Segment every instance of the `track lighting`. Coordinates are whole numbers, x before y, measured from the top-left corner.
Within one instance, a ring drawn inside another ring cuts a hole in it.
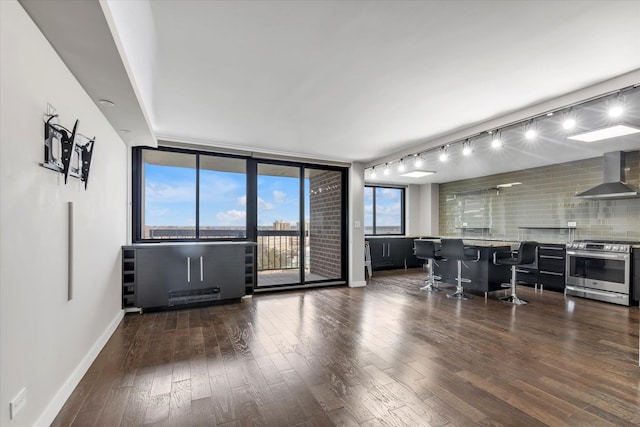
[[[462,153],[464,156],[468,156],[471,155],[472,151],[469,138],[463,144]]]
[[[493,137],[491,144],[492,148],[497,149],[501,148],[502,146],[501,133],[498,131],[496,131]]]
[[[576,125],[576,121],[575,116],[572,109],[568,109],[570,110],[564,114],[564,119],[562,125],[565,130],[569,130],[573,129]]]
[[[375,179],[381,167],[384,175],[390,175],[393,169],[394,174],[415,178],[423,176],[427,173],[437,173],[422,170],[424,164],[430,164],[437,155],[440,162],[447,162],[449,158],[448,149],[453,145],[455,161],[460,158],[458,153],[465,157],[473,155],[474,151],[471,145],[472,140],[479,139],[485,141],[488,134],[491,147],[496,150],[503,147],[502,131],[506,131],[510,142],[509,148],[518,150],[517,144],[522,143],[522,135],[526,141],[533,141],[540,138],[540,130],[547,136],[550,126],[562,126],[568,139],[588,142],[602,140],[640,132],[640,126],[634,123],[625,123],[621,122],[627,108],[626,98],[637,91],[640,87],[627,87],[595,98],[550,111],[541,112],[537,115],[503,125],[500,129],[482,131],[468,136],[463,140],[459,139],[442,145],[425,148],[414,154],[404,154],[404,157],[388,160],[368,168],[364,171],[370,179]],[[601,114],[609,117],[608,127],[595,129],[590,126],[592,113],[599,110]],[[590,106],[588,112],[581,116],[585,106]],[[511,148],[511,140],[516,144]],[[456,148],[458,143],[462,148]]]
[[[618,95],[614,99],[607,101],[607,112],[609,117],[614,118],[621,117],[625,110],[624,105],[623,98]]]
[[[536,139],[537,135],[537,128],[536,124],[537,123],[532,120],[526,125],[525,126],[525,138],[528,140],[532,140]]]
[[[439,159],[442,162],[446,162],[448,159],[448,155],[446,147],[442,147],[440,152]]]

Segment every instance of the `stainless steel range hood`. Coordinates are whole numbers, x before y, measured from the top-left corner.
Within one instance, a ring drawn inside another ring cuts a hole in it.
[[[630,198],[639,197],[639,192],[623,182],[624,176],[624,152],[620,151],[613,152],[605,153],[603,157],[603,173],[604,183],[576,195],[576,197],[595,199],[609,199]]]

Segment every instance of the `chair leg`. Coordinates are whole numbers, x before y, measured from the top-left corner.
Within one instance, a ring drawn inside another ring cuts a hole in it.
[[[518,305],[523,305],[529,302],[516,296],[516,266],[512,266],[511,290],[511,296],[503,298],[500,300],[510,303]]]
[[[433,259],[428,259],[427,263],[428,267],[427,267],[429,272],[426,280],[425,281],[425,286],[421,287],[420,290],[428,292],[437,292],[441,290],[438,286],[438,284],[433,273]]]
[[[469,299],[473,297],[465,292],[462,285],[464,279],[463,279],[461,274],[462,268],[462,261],[458,259],[457,263],[458,271],[457,279],[456,292],[452,294],[448,294],[447,297],[450,298],[465,299]]]

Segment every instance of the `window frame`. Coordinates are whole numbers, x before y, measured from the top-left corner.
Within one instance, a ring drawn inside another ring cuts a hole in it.
[[[387,236],[406,236],[406,214],[405,216],[406,208],[406,187],[387,185],[374,185],[366,184],[364,188],[372,188],[372,215],[373,225],[372,223],[373,233],[365,233],[365,236],[378,236],[382,237]],[[377,233],[376,208],[376,193],[378,188],[382,188],[400,190],[400,205],[401,209],[400,216],[400,233],[385,233],[381,234]],[[364,224],[365,228],[366,230],[366,224]]]
[[[213,156],[240,159],[244,160],[246,165],[245,171],[247,194],[249,190],[250,172],[249,157],[230,154],[197,150],[193,150],[170,147],[160,147],[154,148],[139,146],[132,149],[132,243],[182,242],[250,241],[251,239],[249,228],[249,206],[247,206],[247,213],[245,221],[245,237],[238,237],[204,238],[200,237],[200,156]],[[142,231],[142,207],[144,203],[142,199],[142,186],[144,185],[142,173],[143,150],[168,152],[170,153],[194,155],[196,159],[195,206],[195,238],[180,238],[154,239],[144,238]]]

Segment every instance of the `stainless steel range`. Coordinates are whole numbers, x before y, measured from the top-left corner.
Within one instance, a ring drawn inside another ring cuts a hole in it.
[[[604,301],[628,306],[634,303],[632,294],[631,279],[632,253],[632,246],[636,242],[612,241],[574,241],[566,244],[566,294]]]

